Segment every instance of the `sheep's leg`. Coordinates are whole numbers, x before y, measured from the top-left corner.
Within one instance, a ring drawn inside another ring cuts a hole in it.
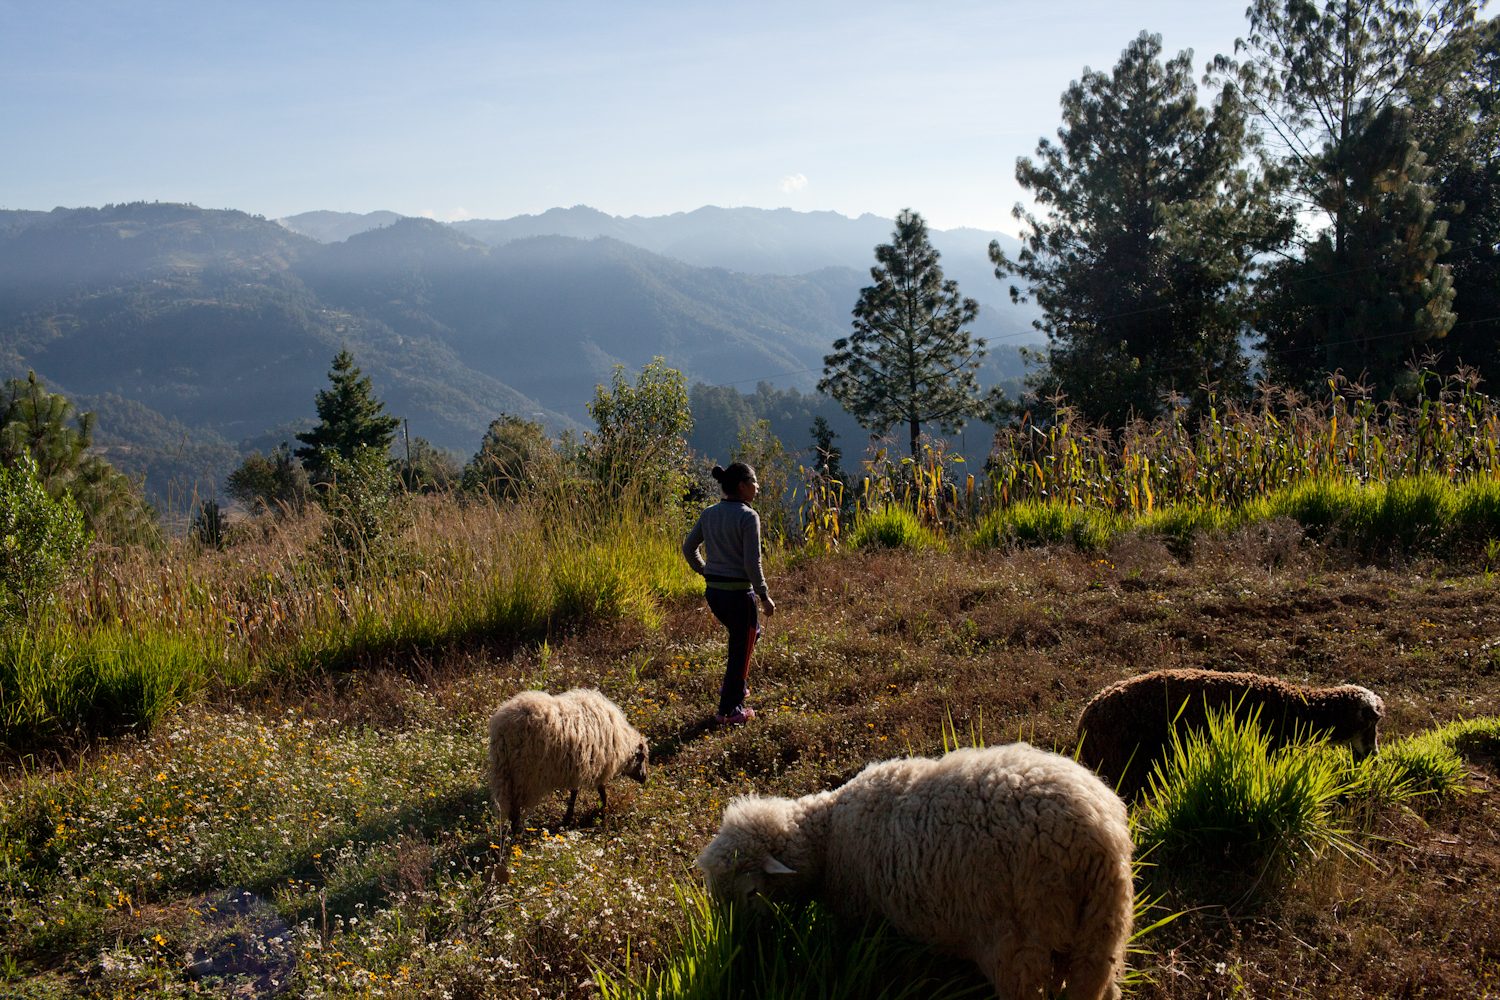
[[[604,784],[599,784],[598,789],[600,800],[599,815],[602,816],[607,806],[607,799],[606,788]]]
[[[578,791],[576,788],[571,790],[568,805],[564,819],[564,825],[568,825],[573,824],[575,807]]]
[[[521,829],[521,811],[518,804],[513,803],[510,807],[509,812],[509,818],[511,834],[512,840],[519,839]]]

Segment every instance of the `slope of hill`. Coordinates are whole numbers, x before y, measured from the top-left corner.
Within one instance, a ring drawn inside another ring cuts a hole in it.
[[[100,413],[98,446],[163,497],[200,473],[219,484],[251,436],[280,440],[270,428],[311,417],[333,353],[347,344],[393,413],[410,420],[411,433],[466,454],[474,451],[488,423],[503,411],[542,420],[555,431],[588,427],[587,404],[618,363],[632,372],[659,355],[695,382],[731,386],[749,395],[762,380],[787,389],[812,390],[831,342],[849,330],[849,312],[867,276],[851,268],[825,268],[794,277],[695,267],[612,238],[526,237],[493,247],[454,227],[412,217],[325,246],[253,215],[181,205],[140,204],[33,214],[20,227],[0,228],[0,375],[23,377],[30,368],[53,387]],[[982,374],[987,385],[1018,373],[1016,351],[1002,339]],[[986,307],[974,332],[1003,338],[1004,327]],[[777,424],[801,439],[803,418],[790,412]]]
[[[464,220],[450,226],[493,247],[538,236],[564,236],[587,240],[605,236],[697,267],[719,267],[751,274],[797,275],[832,267],[853,268],[867,284],[875,245],[890,240],[893,220],[867,213],[853,219],[831,211],[801,212],[790,209],[724,208],[706,206],[693,211],[653,217],[619,217],[582,205],[500,220]],[[968,228],[930,231],[933,243],[940,252],[946,276],[958,281],[962,292],[992,307],[996,329],[1016,343],[1040,340],[1030,324],[1036,310],[1010,304],[1006,287],[996,280],[986,252],[993,238],[1014,254],[1020,242],[1007,234]],[[323,240],[321,233],[351,233],[391,224],[393,213],[378,212],[363,216],[315,211],[278,220],[290,229]],[[337,214],[337,229],[327,222]]]
[[[328,362],[341,345],[350,346],[394,414],[409,418],[413,433],[445,446],[472,451],[488,422],[501,412],[539,413],[560,429],[577,425],[462,361],[440,339],[404,337],[371,318],[328,307],[304,286],[289,265],[324,247],[262,219],[231,211],[206,211],[189,205],[137,205],[76,210],[53,224],[0,233],[0,375],[24,377],[29,369],[69,397],[115,399],[145,408],[114,405],[100,407],[99,446],[123,449],[121,466],[144,475],[159,496],[182,470],[184,450],[202,446],[214,454],[195,464],[221,477],[226,459],[216,448],[291,420],[313,415],[314,394],[326,385]],[[187,436],[164,449],[140,428],[161,420],[184,427]]]
[[[388,211],[379,211],[363,214],[322,210],[317,210],[275,220],[280,226],[323,243],[339,242],[359,233],[392,224],[403,217],[397,213]]]

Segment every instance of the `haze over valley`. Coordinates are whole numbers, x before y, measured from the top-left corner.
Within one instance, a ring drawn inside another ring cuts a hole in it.
[[[100,418],[94,441],[116,467],[145,479],[158,498],[213,489],[249,450],[267,451],[311,424],[313,395],[324,386],[331,355],[346,344],[409,432],[466,458],[501,412],[541,420],[553,434],[591,427],[586,405],[618,364],[633,372],[658,355],[683,372],[690,384],[729,385],[752,398],[734,417],[704,420],[692,443],[716,459],[727,458],[738,427],[764,415],[793,448],[805,447],[811,412],[821,415],[858,450],[865,434],[835,403],[755,395],[758,382],[798,394],[811,392],[832,342],[849,330],[850,311],[868,277],[874,244],[889,239],[891,222],[869,214],[853,220],[831,212],[708,208],[656,218],[617,218],[581,206],[533,216],[446,224],[388,213],[311,213],[274,221],[240,212],[165,202],[0,214],[0,352],[6,378],[31,372]],[[1027,309],[1006,302],[983,253],[995,233],[959,229],[932,235],[962,291],[986,303],[973,330],[995,344],[980,380],[988,386],[1022,373],[1016,345],[1036,339]]]

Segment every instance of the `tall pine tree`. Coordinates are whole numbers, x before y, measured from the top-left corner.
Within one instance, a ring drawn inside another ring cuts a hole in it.
[[[305,446],[295,452],[314,477],[324,476],[328,469],[328,456],[334,453],[351,462],[359,450],[367,448],[376,449],[382,456],[391,445],[400,419],[385,414],[385,404],[375,397],[371,378],[362,375],[348,349],[341,349],[333,360],[329,376],[332,388],[317,392],[316,407],[320,422],[313,430],[295,435]]]
[[[1019,158],[1015,176],[1047,213],[1040,220],[1017,205],[1014,215],[1032,230],[1014,261],[992,243],[990,252],[997,278],[1020,277],[1026,288],[1010,287],[1014,301],[1036,300],[1044,314],[1036,325],[1048,335],[1047,366],[1027,380],[1040,401],[1060,393],[1092,421],[1119,424],[1133,415],[1148,418],[1160,413],[1170,390],[1192,396],[1211,383],[1228,393],[1245,386],[1247,365],[1241,346],[1249,278],[1259,257],[1287,241],[1292,230],[1288,216],[1274,204],[1266,177],[1247,171],[1242,164],[1249,140],[1244,112],[1233,89],[1224,90],[1211,110],[1198,104],[1190,50],[1162,63],[1160,36],[1144,32],[1130,43],[1111,72],[1086,71],[1062,96],[1063,123],[1056,144],[1042,139],[1035,161]]]
[[[1303,217],[1299,253],[1266,274],[1256,326],[1265,336],[1268,372],[1279,379],[1315,389],[1329,370],[1368,374],[1382,394],[1389,391],[1412,356],[1454,326],[1453,289],[1448,266],[1437,261],[1449,248],[1447,222],[1434,196],[1434,178],[1412,117],[1413,108],[1462,73],[1472,54],[1463,42],[1471,32],[1479,0],[1254,0],[1249,10],[1250,34],[1235,43],[1243,63],[1217,56],[1213,74],[1222,82],[1238,86],[1268,142],[1266,149],[1288,172],[1293,202]]]
[[[960,295],[955,281],[945,280],[921,216],[907,209],[898,216],[892,242],[874,248],[878,265],[870,270],[875,284],[863,289],[854,310],[854,333],[833,343],[834,352],[824,357],[824,376],[817,389],[835,399],[865,427],[882,434],[895,424],[905,424],[909,430],[911,455],[917,458],[922,424],[937,423],[945,433],[954,433],[985,410],[975,374],[986,352],[984,339],[973,339],[965,328],[978,314],[978,302]]]

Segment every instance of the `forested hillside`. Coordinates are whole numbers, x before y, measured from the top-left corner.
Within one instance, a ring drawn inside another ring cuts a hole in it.
[[[798,212],[790,209],[724,208],[713,206],[661,216],[614,216],[584,205],[503,219],[472,219],[450,223],[452,228],[495,248],[534,236],[561,236],[585,239],[608,237],[696,267],[719,267],[748,274],[799,275],[832,267],[851,268],[866,280],[874,246],[889,239],[894,221],[867,212],[853,219],[831,211]],[[1021,243],[1007,234],[969,228],[931,231],[934,245],[942,253],[945,275],[958,281],[964,292],[989,306],[989,335],[1024,342],[1040,339],[1031,326],[1036,308],[1010,304],[1007,287],[996,281],[986,252],[991,239],[1014,252]],[[291,230],[325,242],[344,240],[355,234],[392,224],[399,216],[385,210],[363,214],[314,211],[276,220]]]
[[[690,380],[742,392],[751,405],[729,408],[743,422],[767,415],[794,448],[808,444],[803,413],[826,413],[848,443],[864,435],[833,403],[808,397],[806,405],[755,407],[756,384],[767,381],[773,394],[813,388],[829,345],[847,330],[850,308],[869,276],[851,268],[828,268],[795,277],[694,267],[610,238],[532,237],[494,247],[429,219],[406,219],[325,246],[257,216],[185,205],[140,203],[102,208],[4,214],[0,223],[0,375],[24,377],[28,371],[100,416],[95,443],[122,470],[145,477],[159,500],[213,490],[244,453],[291,436],[289,422],[308,419],[332,355],[345,344],[410,432],[468,457],[491,420],[503,412],[543,421],[554,433],[588,426],[587,402],[617,363],[633,370],[659,355]],[[982,375],[987,385],[1021,373],[1016,349],[1003,339]],[[694,439],[717,455],[733,448],[737,425]],[[1004,337],[1003,323],[987,309],[976,324],[977,334]]]

